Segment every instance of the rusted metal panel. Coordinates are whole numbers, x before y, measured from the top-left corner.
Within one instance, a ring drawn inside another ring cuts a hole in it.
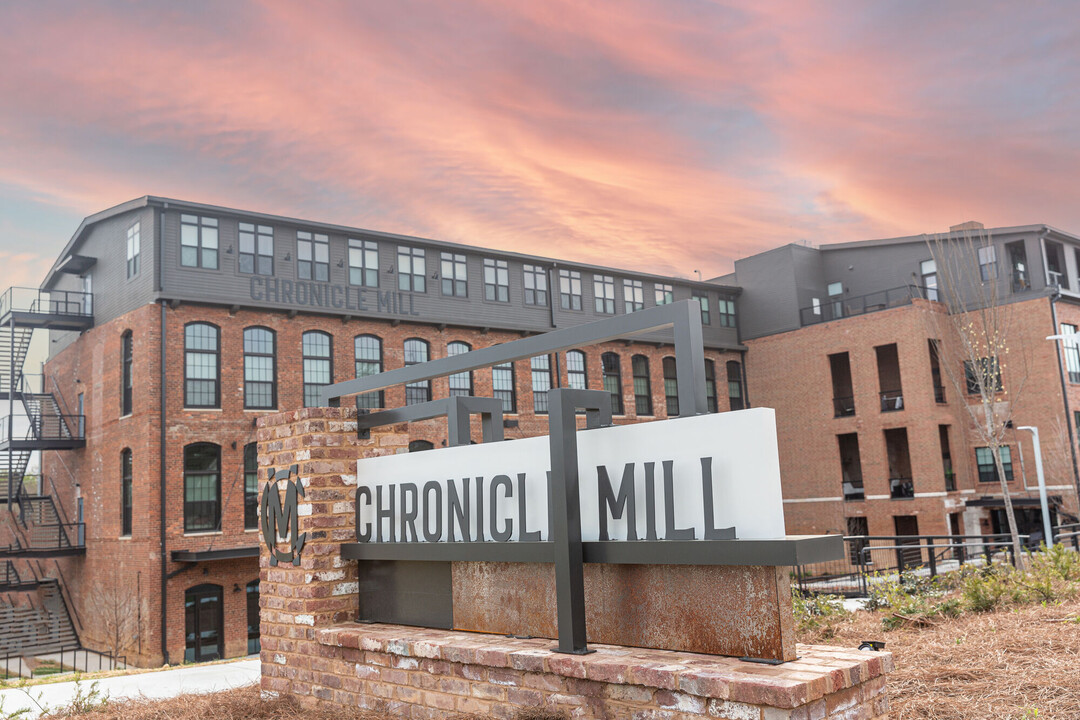
[[[796,658],[789,581],[785,568],[755,566],[628,565],[585,564],[587,637],[589,642],[786,661]],[[453,567],[454,629],[491,633],[553,638],[557,636],[554,569],[552,564],[465,562],[454,562]]]

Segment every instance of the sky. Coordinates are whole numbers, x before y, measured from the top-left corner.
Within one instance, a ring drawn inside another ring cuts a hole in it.
[[[685,277],[726,274],[737,258],[789,242],[819,244],[940,231],[969,219],[995,226],[1046,223],[1080,234],[1080,16],[1071,2],[713,2],[701,0],[629,0],[277,1],[0,0],[0,285],[37,285],[85,215],[148,194]]]

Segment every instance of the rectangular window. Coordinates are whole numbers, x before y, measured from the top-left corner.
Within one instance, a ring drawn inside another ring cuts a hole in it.
[[[976,458],[980,482],[999,482],[999,478],[991,447],[977,447],[976,452]],[[1011,459],[1011,449],[1007,446],[1001,446],[999,451],[1007,482],[1011,482],[1013,478]]]
[[[693,297],[699,304],[701,309],[701,318],[704,325],[711,325],[709,300],[707,296],[695,294]]]
[[[614,290],[614,280],[612,276],[597,275],[593,275],[595,310],[598,313],[611,314],[615,313]]]
[[[680,415],[677,372],[676,369],[676,361],[674,357],[666,357],[662,359],[662,367],[663,373],[667,416],[674,417]],[[715,381],[714,383],[714,396],[715,394]]]
[[[471,371],[456,373],[448,376],[449,394],[451,397],[458,396],[469,396],[473,395],[473,375]],[[454,341],[447,344],[447,357],[451,357],[468,353],[472,348],[466,343],[458,341]]]
[[[184,447],[184,528],[185,532],[215,531],[220,529],[220,446],[208,443],[200,443]]]
[[[194,323],[185,327],[185,407],[194,408],[219,408],[219,332],[216,326],[203,323]]]
[[[133,486],[132,453],[131,449],[126,449],[121,453],[122,467],[122,527],[121,536],[129,538],[132,534],[132,492]]]
[[[403,291],[420,292],[426,292],[426,258],[424,249],[398,246],[397,255],[398,289]]]
[[[707,401],[709,412],[714,413],[718,412],[718,401],[716,387],[715,366],[714,361],[705,359],[705,377]],[[667,381],[665,376],[665,392],[667,392],[666,385]],[[678,401],[676,393],[676,406]]]
[[[655,298],[655,304],[658,305],[671,304],[674,300],[672,285],[668,284],[654,284]]]
[[[328,236],[324,234],[315,234],[303,231],[297,231],[297,274],[300,279],[321,282],[329,282],[329,247]]]
[[[548,393],[552,385],[552,378],[549,355],[542,355],[531,358],[531,368],[534,414],[548,414]]]
[[[951,458],[951,451],[949,437],[949,425],[939,425],[939,441],[941,452],[946,491],[956,491],[955,473],[953,469]]]
[[[140,267],[140,252],[141,248],[140,227],[140,223],[137,222],[127,230],[127,278],[131,278],[138,274]]]
[[[643,288],[641,280],[624,279],[623,283],[624,289],[624,299],[625,309],[627,313],[634,312],[643,309],[644,305],[643,298]]]
[[[842,489],[844,500],[849,501],[863,500],[865,498],[858,438],[856,433],[837,435],[842,475]]]
[[[587,379],[585,353],[578,350],[571,350],[566,353],[566,357],[568,386],[573,389],[587,389]]]
[[[977,248],[977,253],[981,279],[986,281],[997,277],[996,250],[994,246],[990,245]]]
[[[995,386],[995,392],[1003,390],[1000,368],[996,357],[986,357],[979,360],[977,364],[968,361],[964,361],[965,377],[968,395],[979,395],[984,384]]]
[[[490,301],[509,302],[508,261],[484,258],[484,283],[485,299]]]
[[[523,268],[524,301],[526,305],[533,305],[548,306],[548,287],[546,270],[540,266],[525,264]]]
[[[348,244],[349,279],[351,285],[367,287],[378,287],[378,273],[379,263],[377,243],[369,240],[349,239]]]
[[[727,361],[726,366],[728,379],[729,397],[729,410],[741,410],[746,407],[743,396],[743,389],[741,367],[741,363],[734,361]]]
[[[1076,336],[1077,326],[1069,324],[1060,324],[1060,334],[1065,336],[1062,341],[1062,345],[1069,382],[1074,383],[1080,383],[1080,342]]]
[[[274,250],[273,231],[272,227],[239,222],[239,244],[238,269],[240,273],[272,276],[274,272]]]
[[[647,358],[642,355],[634,355],[632,359],[632,371],[635,400],[635,413],[640,416],[649,416],[653,415],[649,363]]]
[[[613,415],[624,415],[621,376],[620,356],[616,353],[608,352],[601,356],[603,390],[608,392],[611,398],[612,410]]]
[[[848,540],[848,550],[849,562],[853,565],[870,564],[870,555],[863,550],[870,545],[868,541],[862,540]],[[847,534],[849,537],[869,536],[868,521],[866,517],[846,517]]]
[[[936,261],[933,259],[920,262],[920,269],[921,277],[926,299],[933,301],[938,300],[938,282],[936,265]]]
[[[418,364],[428,362],[430,358],[430,346],[426,341],[415,338],[405,340],[404,347],[404,366],[407,367]],[[431,401],[432,396],[430,379],[406,384],[406,406]]]
[[[355,338],[354,342],[355,364],[355,377],[359,378],[376,374],[383,371],[382,342],[380,338],[372,335],[362,335]],[[363,409],[379,409],[384,407],[384,391],[358,394],[357,401],[357,407]]]
[[[440,254],[441,266],[441,287],[442,295],[453,297],[467,297],[467,265],[465,255],[444,252]]]
[[[218,260],[218,219],[184,214],[186,215],[181,215],[181,266],[217,270],[219,265]]]
[[[133,408],[133,335],[131,331],[126,331],[121,338],[122,377],[121,398],[121,416],[131,415]]]
[[[516,413],[516,397],[513,366],[510,362],[493,366],[493,388],[494,396],[502,401],[503,413]]]
[[[258,525],[258,478],[257,443],[252,442],[244,446],[244,529],[256,529]]]
[[[304,332],[302,339],[303,397],[305,407],[318,407],[321,400],[320,388],[333,383],[332,356],[332,340],[329,334],[319,331]]]
[[[582,310],[581,274],[577,271],[567,270],[559,270],[560,288],[560,304],[562,309],[571,310]]]
[[[721,298],[718,301],[718,308],[719,326],[735,328],[736,326],[735,300]],[[820,312],[820,302],[815,298],[815,305],[818,315]]]
[[[244,408],[249,409],[275,409],[276,403],[275,334],[267,328],[246,328],[243,333],[244,367]]]

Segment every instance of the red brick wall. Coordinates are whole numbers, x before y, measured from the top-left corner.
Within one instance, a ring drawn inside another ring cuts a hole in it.
[[[60,561],[59,566],[74,599],[83,641],[88,647],[104,647],[99,616],[100,597],[134,590],[138,597],[140,627],[126,650],[134,663],[160,663],[160,399],[160,305],[148,305],[90,330],[50,360],[45,371],[55,379],[72,413],[80,392],[84,394],[88,446],[83,450],[44,453],[44,474],[53,479],[68,517],[74,520],[76,482],[84,499],[87,540],[87,557]],[[403,366],[403,341],[415,337],[429,341],[432,359],[445,357],[448,342],[464,341],[475,349],[520,338],[521,334],[392,322],[269,313],[184,304],[166,311],[166,530],[168,555],[177,550],[205,551],[258,545],[258,532],[244,529],[243,448],[255,440],[255,420],[271,411],[243,410],[243,328],[259,325],[276,331],[278,408],[287,409],[302,405],[301,335],[308,330],[321,330],[333,336],[333,369],[335,382],[354,377],[354,336],[367,333],[382,337],[385,370]],[[241,589],[258,575],[255,559],[192,564],[167,562],[167,572],[180,574],[169,580],[166,601],[169,659],[178,663],[184,652],[184,591],[196,585],[209,582],[224,587],[227,656],[246,653],[246,596]],[[184,534],[183,525],[183,447],[194,442],[212,442],[221,446],[221,532]],[[220,327],[221,409],[184,410],[184,326],[191,322],[209,322]],[[620,353],[625,412],[616,422],[636,422],[631,357],[639,353],[649,358],[654,418],[667,417],[661,359],[673,350],[648,343],[617,343],[585,348],[589,388],[602,389],[600,354],[609,351]],[[546,416],[532,413],[531,371],[527,360],[514,363],[518,413],[507,417],[519,425],[505,430],[507,438],[547,434]],[[120,337],[131,329],[134,342],[134,411],[129,417],[120,418]],[[120,452],[129,447],[133,455],[133,531],[131,539],[120,539]],[[725,361],[740,358],[737,353],[707,352],[716,365],[719,410],[728,409]],[[411,437],[441,444],[446,436],[445,420],[414,424]],[[491,396],[492,371],[474,372],[474,394]],[[386,390],[387,407],[404,405],[404,388]],[[433,398],[448,395],[448,380],[433,380]],[[560,355],[561,385],[567,385],[565,355]]]

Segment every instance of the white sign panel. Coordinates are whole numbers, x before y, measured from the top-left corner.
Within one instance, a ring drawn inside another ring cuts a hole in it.
[[[734,527],[738,539],[779,538],[785,534],[774,411],[767,407],[582,431],[577,433],[582,540],[686,540],[718,537],[718,530]],[[358,540],[374,542],[527,541],[550,540],[547,475],[550,469],[549,437],[540,437],[363,459],[357,465],[356,515]]]

